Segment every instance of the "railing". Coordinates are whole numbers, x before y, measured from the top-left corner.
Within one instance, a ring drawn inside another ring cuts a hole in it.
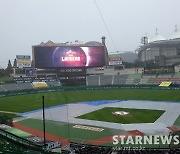
[[[69,91],[73,91],[78,90],[76,91],[83,90],[102,90],[125,89],[144,89],[161,90],[180,90],[180,87],[160,87],[156,85],[111,85],[107,86],[83,86],[65,87],[54,87],[38,89],[21,90],[13,91],[4,91],[0,92],[0,97],[6,97],[20,95],[32,94],[39,93],[56,92]]]
[[[26,146],[28,146],[30,148],[35,149],[33,150],[45,151],[45,149],[43,145],[39,145],[33,142],[32,142],[20,137],[5,131],[6,130],[0,129],[0,136],[4,136],[3,137],[8,139],[12,141],[14,141],[19,144]]]

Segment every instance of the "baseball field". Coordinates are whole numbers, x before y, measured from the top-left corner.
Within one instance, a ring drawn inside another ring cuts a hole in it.
[[[1,114],[6,114],[14,118],[16,128],[21,129],[29,133],[34,133],[35,135],[42,136],[41,132],[43,131],[42,116],[42,96],[45,96],[46,130],[47,138],[58,137],[61,142],[69,141],[101,145],[112,145],[112,135],[134,135],[166,134],[172,131],[172,127],[178,130],[180,127],[180,114],[178,111],[180,104],[180,94],[179,90],[156,90],[134,89],[117,89],[115,90],[83,90],[59,92],[54,92],[31,94],[15,96],[5,97],[0,98]],[[120,111],[128,113],[127,115],[119,115],[111,114],[117,111]],[[170,117],[169,122],[165,122],[168,121],[167,117]],[[175,116],[170,116],[173,112]]]

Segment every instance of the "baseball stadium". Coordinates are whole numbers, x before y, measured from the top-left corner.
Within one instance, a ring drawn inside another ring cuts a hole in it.
[[[118,67],[121,69],[115,69],[115,65],[122,66],[122,60],[118,54],[114,55],[108,55],[107,49],[105,43],[105,37],[102,37],[102,42],[91,41],[83,44],[77,41],[73,44],[69,43],[55,43],[51,41],[32,46],[32,61],[28,55],[17,55],[16,58],[17,63],[15,67],[12,67],[12,74],[8,77],[0,77],[0,107],[1,105],[0,113],[1,117],[0,132],[1,139],[0,144],[1,151],[5,153],[32,153],[99,154],[141,153],[180,153],[180,73],[174,68],[163,67],[144,71],[145,67],[136,67],[132,68]]]

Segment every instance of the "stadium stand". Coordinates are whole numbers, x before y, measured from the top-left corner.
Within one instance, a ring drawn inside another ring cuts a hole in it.
[[[47,87],[57,87],[61,86],[61,85],[60,81],[48,81],[45,83],[49,86]]]
[[[128,77],[128,75],[114,75],[113,85],[125,84]]]
[[[154,80],[154,78],[143,78],[145,77],[141,78],[139,84],[144,84],[142,85],[149,84],[147,85],[152,84],[153,84]]]
[[[141,77],[146,78],[156,78],[158,76],[156,75],[155,75],[151,74],[153,75],[143,74],[143,76]]]
[[[180,78],[180,72],[177,72],[174,74],[174,78]]]
[[[112,85],[113,75],[100,75],[100,85]]]
[[[33,87],[31,83],[17,83],[18,87],[22,90],[29,89],[33,89]]]
[[[0,152],[7,153],[15,153],[16,152],[17,153],[21,153],[29,151],[28,150],[19,146],[8,141],[2,138],[0,140]]]
[[[99,76],[95,75],[96,76],[87,76],[86,81],[86,85],[89,86],[99,85]]]
[[[147,83],[149,79],[147,78],[141,78],[139,84],[147,84]]]
[[[126,79],[126,84],[138,84],[139,83],[141,78],[141,74],[129,74],[127,81]]]
[[[180,72],[176,72],[173,77],[174,78],[180,78]]]
[[[20,90],[20,89],[17,84],[13,83],[9,84],[4,84],[2,85],[4,88],[5,89],[8,91],[11,91]]]
[[[140,78],[136,78],[133,80],[133,84],[139,84],[140,80]]]
[[[140,79],[141,78],[141,74],[129,74],[128,78],[131,79]]]
[[[155,79],[153,78],[149,78],[147,82],[147,84],[153,84],[153,83]]]
[[[180,82],[180,78],[156,78],[153,83],[154,84],[159,84],[166,81],[175,82]]]
[[[1,84],[0,87],[0,91],[6,91],[6,90]]]
[[[73,153],[82,154],[110,154],[112,153],[112,149],[113,148],[109,147],[95,146],[83,144],[71,143],[70,146],[71,151],[75,152]]]
[[[125,83],[127,85],[133,84],[133,79],[127,79]]]
[[[119,73],[113,75],[106,74],[108,75],[92,75],[86,76],[86,85],[89,86],[96,86],[115,85],[135,85],[139,84],[144,85],[158,85],[163,82],[169,81],[172,82],[172,86],[180,86],[180,72],[178,72],[173,75],[172,73],[170,74],[158,74],[160,75],[154,74],[141,74],[143,73],[137,74],[138,73],[132,74],[125,74],[123,75]],[[5,83],[1,85],[0,86],[0,91],[8,91],[21,90],[37,88],[58,87],[63,85],[60,81],[56,75],[52,75],[48,76],[30,77],[15,77],[13,78],[16,83]],[[31,83],[36,83],[36,85],[35,85]]]
[[[156,77],[159,78],[170,78],[174,75],[168,74],[160,74]]]

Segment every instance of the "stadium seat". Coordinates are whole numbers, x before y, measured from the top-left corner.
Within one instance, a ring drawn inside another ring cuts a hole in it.
[[[33,89],[32,83],[19,83],[17,84],[21,90],[29,89]]]
[[[1,84],[0,87],[0,92],[5,91],[7,91]]]
[[[113,75],[100,75],[100,85],[112,85],[113,77]]]
[[[95,86],[99,85],[99,75],[95,75],[91,76],[87,76],[86,81],[86,85],[89,86]]]
[[[11,91],[20,90],[20,89],[17,84],[13,83],[9,84],[4,84],[2,85],[4,88],[5,89],[8,91]]]
[[[121,85],[125,84],[128,77],[128,75],[114,75],[113,85]]]
[[[47,87],[60,87],[61,85],[60,81],[48,81],[45,83],[49,86]]]

